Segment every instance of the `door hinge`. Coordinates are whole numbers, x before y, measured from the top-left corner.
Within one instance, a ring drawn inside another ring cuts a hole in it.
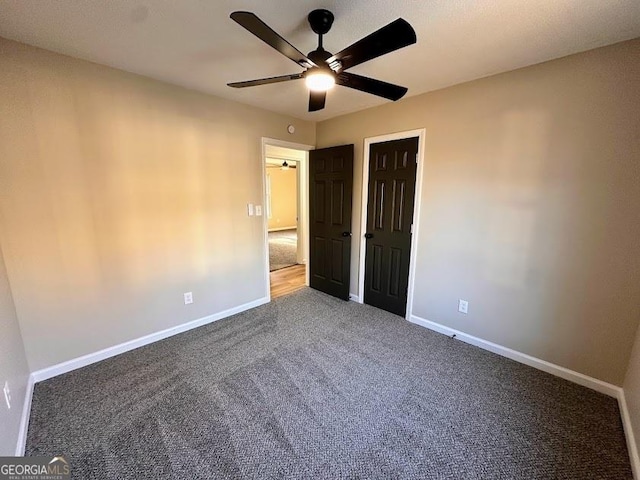
[[[416,164],[418,164],[418,162],[419,154],[417,153],[416,152],[415,159]]]
[[[410,234],[413,234],[413,222],[410,226]]]

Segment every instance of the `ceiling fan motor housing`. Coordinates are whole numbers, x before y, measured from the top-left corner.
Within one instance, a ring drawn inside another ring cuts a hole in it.
[[[313,51],[308,53],[308,58],[320,67],[324,67],[326,64],[326,60],[332,56],[331,52],[325,51],[321,46],[319,48]]]

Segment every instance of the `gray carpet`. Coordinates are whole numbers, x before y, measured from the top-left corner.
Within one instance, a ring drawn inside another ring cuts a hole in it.
[[[268,233],[269,241],[269,259],[270,271],[274,271],[297,264],[297,229],[270,232]]]
[[[307,288],[258,308],[41,383],[35,387],[26,454],[31,455],[65,454],[70,458],[73,478],[146,479],[267,479],[271,478],[338,479],[632,479],[617,402],[606,396],[415,325],[375,308],[338,300]]]

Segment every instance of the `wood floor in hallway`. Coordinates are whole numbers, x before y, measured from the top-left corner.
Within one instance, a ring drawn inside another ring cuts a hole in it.
[[[270,290],[272,299],[292,293],[300,289],[305,286],[306,265],[295,265],[290,267],[284,268],[270,273]]]

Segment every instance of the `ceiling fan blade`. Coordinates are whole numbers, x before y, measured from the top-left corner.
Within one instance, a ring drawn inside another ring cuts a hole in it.
[[[300,79],[305,76],[301,73],[299,74],[292,74],[279,76],[260,79],[253,80],[228,83],[227,85],[231,87],[237,88],[241,88],[262,85]]]
[[[336,82],[337,84],[389,99],[395,101],[401,98],[407,93],[408,89],[404,87],[378,80],[346,72],[342,72],[336,76]]]
[[[310,91],[309,102],[309,112],[317,111],[323,109],[325,106],[326,95],[326,91],[320,92]]]
[[[231,13],[230,18],[266,43],[279,52],[292,60],[304,68],[309,68],[315,66],[315,64],[261,20],[254,14],[250,12],[241,11]]]
[[[344,70],[391,52],[415,43],[417,39],[415,31],[412,27],[406,20],[400,18],[394,21],[355,43],[329,58],[326,62],[330,65],[338,60],[341,64],[341,70]]]

